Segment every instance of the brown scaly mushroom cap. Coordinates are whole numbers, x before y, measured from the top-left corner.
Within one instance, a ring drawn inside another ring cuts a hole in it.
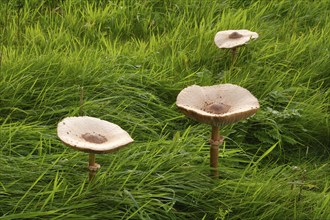
[[[207,86],[203,87],[196,85],[190,86],[182,90],[177,97],[176,104],[181,111],[187,116],[197,121],[217,126],[222,126],[233,123],[246,118],[256,113],[259,108],[259,102],[248,90],[239,86],[231,84],[219,84],[221,85]]]
[[[229,30],[217,32],[214,39],[215,44],[220,48],[232,48],[240,46],[245,44],[252,39],[256,39],[260,36],[255,32],[252,32],[248,30],[243,30]]]
[[[68,117],[59,122],[57,128],[57,134],[64,144],[74,149],[90,153],[108,153],[120,148],[134,141],[133,140],[128,133],[121,128],[117,125],[104,120],[92,117],[84,116],[78,117]]]

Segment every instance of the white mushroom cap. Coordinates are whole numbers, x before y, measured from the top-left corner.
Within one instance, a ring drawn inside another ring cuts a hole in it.
[[[187,116],[200,122],[210,124],[216,126],[222,126],[233,123],[246,118],[256,113],[259,108],[259,102],[248,90],[239,86],[231,84],[219,84],[221,85],[207,86],[203,87],[196,85],[190,86],[182,90],[177,97],[176,104],[181,111]]]
[[[242,29],[244,30],[229,30],[217,32],[214,39],[215,44],[220,48],[232,48],[246,44],[251,39],[256,39],[260,36],[255,32],[252,32],[248,30]]]
[[[77,150],[92,153],[108,153],[124,146],[134,141],[133,140],[128,133],[117,125],[104,120],[92,117],[84,116],[79,117],[68,117],[59,122],[57,128],[57,134],[64,144]]]

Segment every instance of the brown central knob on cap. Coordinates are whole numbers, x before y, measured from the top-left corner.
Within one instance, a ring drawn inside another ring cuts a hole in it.
[[[88,133],[84,133],[86,134],[81,135],[82,138],[87,141],[93,143],[97,144],[101,144],[107,141],[106,137],[105,137],[102,135],[98,134],[98,135]]]
[[[243,37],[243,35],[238,33],[239,32],[234,31],[236,32],[231,33],[228,37],[230,38],[228,39],[237,39]]]
[[[230,108],[230,106],[222,103],[213,103],[211,104],[210,104],[206,106],[205,105],[204,111],[209,112],[207,113],[218,114],[222,114],[227,113]]]

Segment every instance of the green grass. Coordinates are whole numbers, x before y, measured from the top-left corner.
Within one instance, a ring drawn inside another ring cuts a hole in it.
[[[170,0],[130,1],[46,1],[0,0],[0,15],[0,93],[0,219],[191,219],[330,219],[330,168],[329,164],[330,138],[329,112],[330,26],[328,1],[291,1],[287,0],[253,1]],[[249,89],[260,101],[261,109],[252,118],[220,129],[226,140],[219,154],[220,179],[210,178],[208,140],[212,128],[186,118],[175,106],[176,96],[185,87],[194,84],[211,85],[231,82]],[[84,114],[114,122],[128,131],[135,141],[125,148],[112,154],[97,155],[97,161],[102,166],[93,182],[88,182],[87,155],[65,147],[56,136],[56,124],[65,117],[79,115],[80,87],[84,88]],[[228,29],[247,29],[258,32],[260,37],[239,50],[237,62],[232,66],[229,51],[219,50],[212,41],[216,32]]]

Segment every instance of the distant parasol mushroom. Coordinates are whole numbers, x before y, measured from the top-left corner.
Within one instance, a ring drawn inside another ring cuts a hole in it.
[[[221,85],[207,86],[203,87],[195,85],[185,88],[178,94],[176,102],[177,107],[187,116],[197,121],[212,125],[212,134],[210,142],[210,161],[211,165],[214,169],[213,175],[218,177],[218,151],[219,145],[223,143],[223,138],[219,133],[219,127],[227,125],[244,119],[256,113],[259,108],[259,102],[248,90],[239,86],[231,84],[219,84]]]
[[[237,48],[247,43],[252,39],[256,39],[259,37],[258,33],[249,31],[250,30],[241,29],[243,30],[228,30],[217,32],[215,36],[214,41],[218,48],[226,48],[231,49],[232,52],[233,62],[234,63],[236,59],[237,53]]]
[[[104,120],[92,117],[86,116],[82,116],[78,117],[68,117],[59,122],[57,128],[57,135],[65,145],[77,150],[89,153],[89,161],[90,179],[101,166],[95,162],[95,154],[100,154],[109,153],[114,151],[120,148],[125,146],[133,141],[129,134],[117,125]]]

